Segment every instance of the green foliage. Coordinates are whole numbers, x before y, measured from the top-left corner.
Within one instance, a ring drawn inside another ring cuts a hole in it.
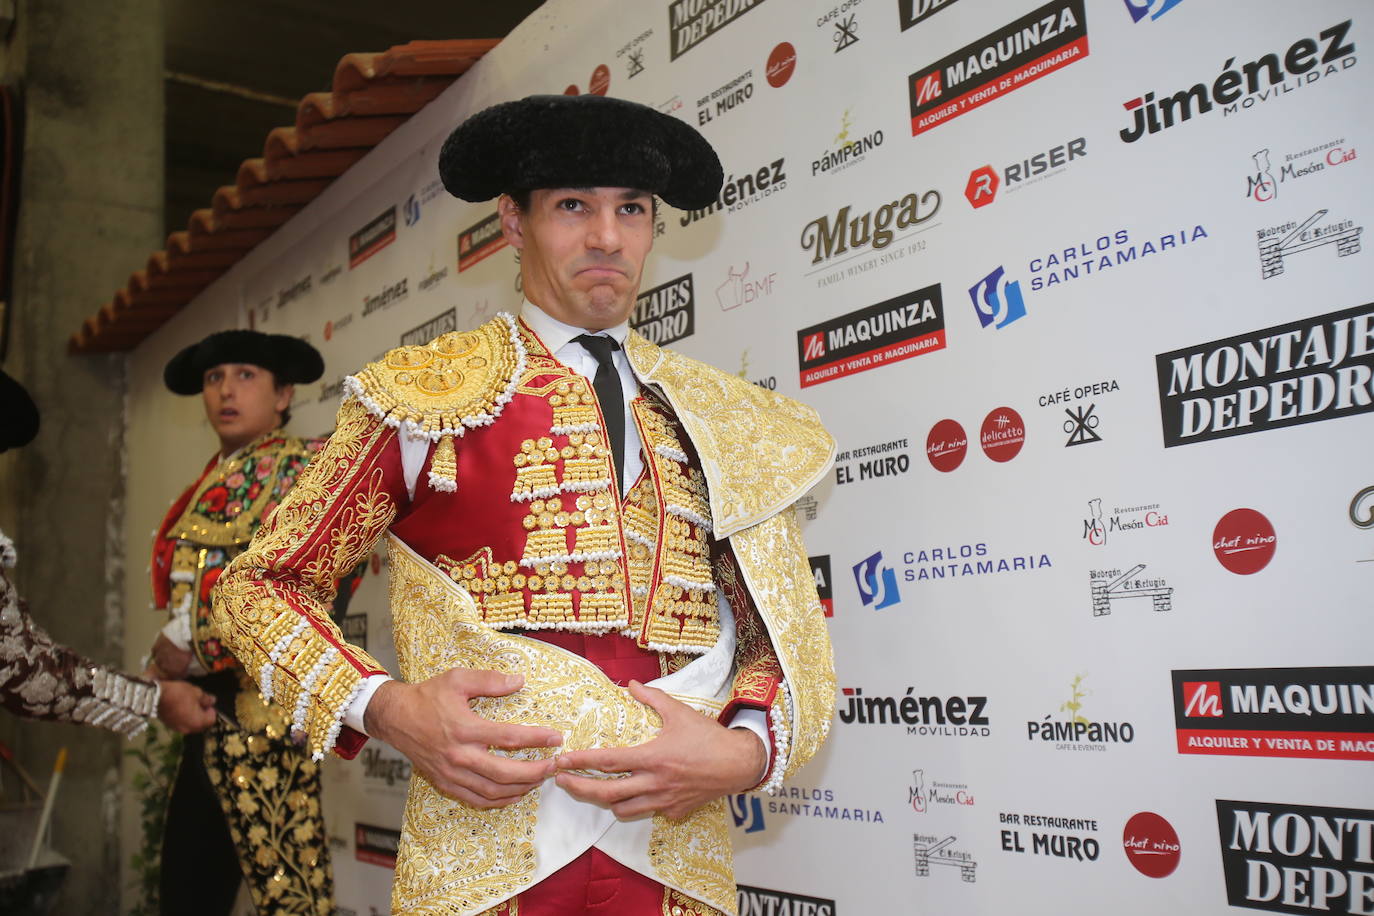
[[[182,747],[182,737],[153,721],[134,744],[123,752],[135,762],[132,780],[139,806],[142,826],[141,847],[131,856],[130,863],[135,875],[132,883],[138,895],[129,911],[130,916],[159,916],[159,900],[161,846],[164,833],[168,798],[177,773]]]

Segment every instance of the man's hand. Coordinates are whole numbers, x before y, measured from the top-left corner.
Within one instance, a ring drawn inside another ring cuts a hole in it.
[[[586,769],[631,774],[620,778],[603,779],[559,772],[556,783],[578,799],[610,808],[618,819],[625,820],[656,813],[678,820],[716,798],[747,790],[757,783],[765,767],[767,752],[756,734],[747,730],[727,728],[655,688],[630,681],[630,695],[658,711],[664,724],[657,737],[635,747],[574,751],[559,756],[559,770]]]
[[[367,734],[387,742],[407,756],[439,790],[475,808],[503,807],[516,801],[556,771],[554,760],[517,760],[491,753],[491,747],[509,750],[555,747],[562,743],[562,735],[553,729],[493,723],[475,714],[469,704],[470,698],[508,696],[523,687],[524,678],[488,671],[455,668],[419,684],[389,681],[377,688],[366,708],[364,723]]]
[[[182,734],[189,734],[202,731],[215,722],[214,697],[188,682],[179,680],[162,680],[157,713],[159,719],[170,728]]]
[[[181,649],[171,642],[165,634],[159,633],[152,650],[152,664],[156,675],[160,678],[182,679],[186,677],[192,658],[192,653],[188,650]]]

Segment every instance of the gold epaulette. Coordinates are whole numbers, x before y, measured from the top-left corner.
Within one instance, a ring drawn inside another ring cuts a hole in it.
[[[658,347],[637,333],[629,334],[626,351],[639,377],[658,386],[670,403],[699,455],[707,481],[714,537],[721,539],[761,522],[791,505],[824,477],[834,460],[835,444],[812,407],[678,353]]]
[[[438,444],[431,464],[430,487],[450,492],[456,489],[456,454],[452,440],[463,435],[467,429],[491,424],[511,399],[525,368],[526,354],[514,317],[502,313],[472,331],[446,333],[423,346],[400,346],[343,381],[346,394],[357,398],[376,417],[413,439],[427,439]]]

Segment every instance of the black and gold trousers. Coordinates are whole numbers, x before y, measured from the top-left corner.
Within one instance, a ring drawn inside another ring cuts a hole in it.
[[[278,705],[262,703],[255,688],[231,693],[237,727],[220,718],[203,734],[189,737],[172,795],[163,852],[163,913],[171,916],[190,906],[189,901],[199,896],[196,913],[228,913],[240,876],[247,882],[258,914],[326,916],[334,911],[332,871],[320,801],[321,787],[320,766],[289,738],[289,717]],[[238,672],[224,672],[205,680],[219,680],[230,674],[237,683]],[[223,697],[223,691],[210,689],[221,684],[201,686]]]

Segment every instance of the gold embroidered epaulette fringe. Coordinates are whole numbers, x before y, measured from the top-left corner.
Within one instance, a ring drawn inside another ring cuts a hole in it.
[[[824,477],[834,458],[835,444],[812,407],[675,352],[659,348],[638,333],[629,334],[626,351],[640,378],[660,387],[698,453],[708,485],[714,536],[719,540],[761,522],[791,505]]]
[[[370,412],[411,439],[426,439],[438,443],[431,464],[430,487],[450,492],[456,489],[456,452],[453,441],[468,429],[491,424],[511,399],[525,369],[526,353],[515,318],[503,313],[472,331],[445,333],[424,346],[400,346],[344,381],[345,395],[356,397]]]

